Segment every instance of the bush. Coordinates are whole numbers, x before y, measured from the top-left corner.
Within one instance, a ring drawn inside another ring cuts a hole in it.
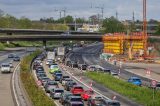
[[[137,102],[146,106],[153,106],[153,102],[152,100],[153,96],[151,95],[153,95],[153,91],[150,89],[146,87],[140,87],[123,81],[113,77],[114,76],[112,76],[108,74],[93,72],[87,72],[86,75],[90,78],[110,89],[111,89],[116,92],[120,93],[120,94],[125,96]],[[160,106],[160,99],[159,97],[160,93],[159,91],[155,91],[155,99],[154,106]]]
[[[32,102],[34,106],[55,106],[55,105],[52,99],[49,98],[42,89],[38,87],[31,72],[30,71],[30,66],[32,59],[38,55],[39,53],[40,55],[40,51],[37,51],[33,53],[23,58],[23,59],[20,65],[20,69],[21,71],[20,76],[23,84]]]

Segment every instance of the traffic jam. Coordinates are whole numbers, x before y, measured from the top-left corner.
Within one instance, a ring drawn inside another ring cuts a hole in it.
[[[59,106],[102,106],[120,106],[120,102],[114,99],[110,99],[96,92],[95,91],[92,87],[92,84],[88,85],[89,87],[86,86],[82,84],[82,80],[77,80],[73,77],[73,73],[67,74],[69,73],[68,70],[63,67],[57,61],[56,63],[53,59],[45,58],[47,57],[47,53],[42,53],[35,59],[32,65],[33,71],[32,71],[34,75],[38,86],[43,89],[46,94],[47,95],[54,100],[55,104]],[[85,66],[80,67],[85,69],[87,69],[83,67]],[[67,66],[67,65],[65,66],[70,67],[69,65]]]

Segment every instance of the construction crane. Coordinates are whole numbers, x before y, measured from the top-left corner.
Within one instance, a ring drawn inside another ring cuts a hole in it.
[[[147,9],[146,10],[147,6],[147,1],[145,0],[143,0],[143,29],[144,43],[144,56],[148,55],[147,54],[147,42],[148,38],[147,31],[147,20],[146,15],[147,17],[146,13]]]

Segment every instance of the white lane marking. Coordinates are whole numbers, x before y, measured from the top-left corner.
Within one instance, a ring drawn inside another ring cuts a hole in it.
[[[15,86],[15,82],[14,84],[15,80],[15,75],[16,71],[20,64],[19,62],[18,64],[14,70],[13,73],[12,82],[13,92],[17,106],[20,106],[18,99],[18,97],[16,93]]]
[[[67,73],[79,82],[85,86],[90,89],[90,86],[89,86],[81,81],[70,73],[71,72],[66,71]],[[92,88],[93,91],[107,99],[110,100],[110,98],[109,98],[95,90],[95,89]]]

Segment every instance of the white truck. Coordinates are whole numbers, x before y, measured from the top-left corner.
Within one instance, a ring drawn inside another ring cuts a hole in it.
[[[58,47],[57,54],[59,56],[64,56],[65,54],[65,47]]]
[[[50,60],[55,60],[55,52],[50,52],[50,50],[47,54],[47,59]]]

